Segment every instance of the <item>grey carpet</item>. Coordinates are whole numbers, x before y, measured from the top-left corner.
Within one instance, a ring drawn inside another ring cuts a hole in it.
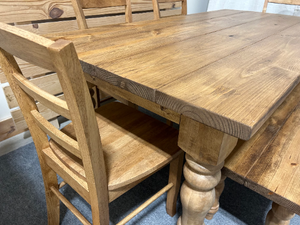
[[[6,225],[23,224],[38,225],[47,224],[47,218],[43,183],[38,160],[33,142],[15,151],[0,157],[0,224]],[[269,200],[234,182],[227,178],[224,192],[223,192],[220,201],[221,208],[212,221],[206,221],[206,225],[227,224],[239,224],[258,225],[263,224],[265,216],[269,209],[271,204]],[[110,209],[110,218],[111,224],[115,224],[131,212],[153,194],[162,188],[166,184],[168,176],[168,166],[147,179],[131,190],[117,199],[109,205]],[[181,212],[181,205],[179,199],[177,206],[178,212],[173,218],[167,215],[165,211],[165,203],[166,195],[163,195],[137,216],[128,224],[167,225],[176,224],[177,219]],[[88,220],[91,220],[90,206],[68,186],[64,186],[61,190],[69,200],[85,215]],[[74,215],[61,204],[61,224],[66,225],[73,224],[81,224]],[[295,225],[300,224],[300,217],[296,215],[291,221],[291,225]]]

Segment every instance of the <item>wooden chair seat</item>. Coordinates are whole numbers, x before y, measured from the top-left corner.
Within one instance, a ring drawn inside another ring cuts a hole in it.
[[[96,110],[96,116],[101,137],[107,171],[108,183],[108,190],[115,190],[137,181],[150,175],[158,169],[166,165],[181,152],[177,144],[178,131],[170,126],[165,125],[149,116],[120,103],[115,102],[101,107]],[[86,179],[84,170],[81,159],[75,157],[62,147],[57,144],[54,140],[50,140],[50,146],[57,157],[63,163],[81,178]],[[76,140],[73,124],[71,123],[61,130],[64,133]],[[49,154],[47,150],[44,154]],[[143,145],[140,143],[148,143]],[[135,157],[130,157],[135,154]]]
[[[300,86],[298,85],[293,92],[283,103],[260,130],[248,141],[239,140],[237,146],[228,158],[222,171],[224,175],[262,195],[291,212],[289,217],[294,213],[300,214],[300,123],[300,105],[299,101],[300,93]],[[277,225],[282,223],[273,223]]]

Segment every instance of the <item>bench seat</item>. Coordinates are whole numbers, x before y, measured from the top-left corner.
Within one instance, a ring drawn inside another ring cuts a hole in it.
[[[222,173],[226,176],[258,193],[285,208],[292,213],[300,214],[300,101],[300,89],[299,84],[282,104],[274,113],[258,132],[248,141],[239,140],[238,144],[234,150],[229,156],[226,161]]]

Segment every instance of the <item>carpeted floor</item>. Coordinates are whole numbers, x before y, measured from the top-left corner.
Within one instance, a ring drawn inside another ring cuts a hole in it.
[[[21,224],[40,225],[47,224],[47,218],[43,183],[35,148],[33,142],[0,158],[0,224],[10,225]],[[221,208],[212,221],[206,221],[206,225],[217,225],[238,224],[259,225],[264,223],[264,218],[270,207],[271,202],[265,198],[238,184],[228,179],[227,178],[225,189],[220,200]],[[150,177],[140,184],[110,204],[110,220],[111,224],[115,224],[131,212],[153,194],[159,190],[166,184],[168,176],[168,166],[159,172]],[[127,224],[163,225],[176,224],[177,219],[181,212],[181,207],[179,199],[178,201],[178,213],[173,218],[167,215],[165,211],[165,203],[166,195],[163,195]],[[91,221],[90,206],[68,186],[64,186],[62,191],[69,200]],[[66,225],[81,224],[74,215],[61,204],[61,224]],[[296,215],[291,221],[291,225],[295,225],[300,224],[300,217]]]

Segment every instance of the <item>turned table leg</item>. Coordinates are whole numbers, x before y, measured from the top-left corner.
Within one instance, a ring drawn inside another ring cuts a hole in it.
[[[232,151],[236,145],[238,139],[200,123],[184,115],[181,115],[179,134],[178,144],[186,153],[186,163],[184,167],[184,173],[185,181],[182,186],[180,195],[183,209],[182,215],[178,220],[177,225],[203,225],[206,217],[211,218],[214,213],[218,210],[218,200],[224,186],[223,186],[225,177],[221,179],[221,170],[224,164],[224,160]],[[217,192],[216,194],[215,188],[217,188]]]
[[[290,224],[290,220],[294,217],[295,213],[290,212],[289,210],[284,207],[277,204],[278,203],[273,202],[272,207],[272,208],[267,215],[265,225],[288,225]]]
[[[219,209],[219,199],[223,191],[225,186],[225,182],[224,182],[226,178],[226,176],[224,175],[222,175],[219,183],[215,188],[215,200],[213,205],[206,216],[206,219],[211,220],[215,214],[216,214]]]
[[[221,169],[224,163],[222,163],[216,166],[205,165],[201,165],[196,162],[190,155],[186,155],[186,163],[184,167],[184,175],[186,180],[184,182],[181,189],[181,199],[183,210],[182,217],[178,219],[177,225],[186,224],[193,225],[204,224],[204,220],[207,214],[213,205],[215,200],[215,188],[219,182],[221,177]]]

